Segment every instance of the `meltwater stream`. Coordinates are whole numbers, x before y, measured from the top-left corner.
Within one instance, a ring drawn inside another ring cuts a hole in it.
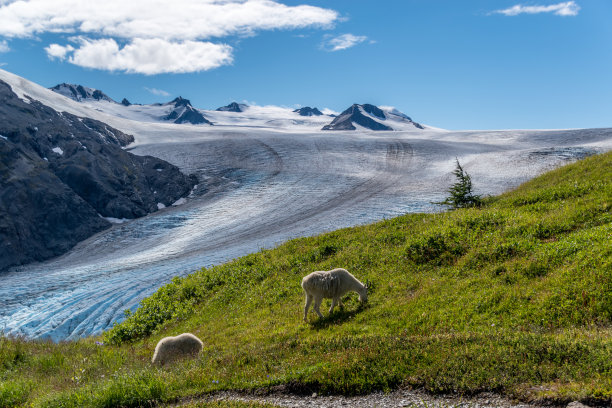
[[[15,268],[0,275],[0,331],[8,334],[59,341],[99,333],[121,320],[125,309],[135,309],[140,301],[175,276],[183,276],[202,267],[221,263],[263,248],[269,248],[294,237],[312,235],[343,227],[367,223],[409,212],[439,210],[430,202],[442,200],[451,178],[456,156],[472,176],[479,194],[497,194],[567,160],[612,148],[612,130],[595,131],[519,132],[477,132],[443,133],[427,137],[394,132],[351,134],[287,134],[265,131],[204,133],[180,140],[153,139],[134,147],[132,153],[155,155],[176,164],[187,173],[196,173],[201,182],[185,203],[114,227],[88,239],[63,256],[47,262]]]

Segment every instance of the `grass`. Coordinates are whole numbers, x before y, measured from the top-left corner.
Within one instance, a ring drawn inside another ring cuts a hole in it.
[[[372,224],[290,241],[273,250],[266,250],[174,280],[143,302],[139,309],[101,338],[56,344],[16,339],[0,339],[0,406],[69,407],[154,406],[202,396],[215,390],[281,387],[294,392],[359,394],[405,386],[422,387],[433,393],[496,391],[523,400],[565,402],[573,400],[603,404],[612,403],[612,152],[552,171],[508,193],[486,200],[482,207],[435,214],[411,214]],[[310,271],[344,267],[370,286],[369,303],[361,307],[355,294],[345,296],[345,307],[320,320],[311,315],[309,325],[302,322],[303,296],[299,281]],[[202,357],[156,369],[148,363],[159,338],[184,332],[193,332],[205,342]]]

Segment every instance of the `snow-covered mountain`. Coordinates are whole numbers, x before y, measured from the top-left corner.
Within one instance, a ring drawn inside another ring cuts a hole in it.
[[[143,122],[170,122],[178,124],[230,126],[304,130],[312,131],[316,129],[327,130],[399,130],[403,131],[436,130],[413,121],[410,117],[392,107],[379,107],[369,104],[355,104],[340,114],[308,106],[295,109],[273,106],[252,106],[236,102],[211,110],[195,108],[188,99],[179,97],[169,102],[146,105],[132,103],[124,97],[120,104],[99,90],[79,85],[63,83],[50,88],[55,92],[94,109],[117,117]],[[334,118],[330,124],[330,116]]]
[[[248,107],[248,105],[244,104],[240,104],[236,102],[233,102],[229,104],[228,105],[217,108],[216,111],[235,112],[235,113],[244,112]]]
[[[50,88],[52,91],[81,103],[88,104],[97,110],[117,115],[121,117],[134,116],[129,114],[139,112],[149,114],[150,120],[159,121],[168,121],[178,124],[204,124],[213,125],[210,121],[205,118],[201,111],[193,107],[190,101],[180,96],[169,102],[164,104],[142,105],[135,105],[131,103],[125,97],[119,104],[101,91],[80,85],[63,83]],[[140,121],[143,118],[133,118]]]
[[[320,116],[324,114],[317,108],[316,107],[312,108],[307,106],[308,107],[304,107],[297,109],[296,108],[293,112],[297,113],[301,116]]]
[[[115,102],[114,100],[101,91],[96,89],[91,88],[80,85],[63,83],[50,88],[55,92],[65,96],[79,102],[85,100],[94,100],[98,101],[101,100],[109,102]]]
[[[362,129],[378,131],[406,130],[411,129],[420,129],[424,131],[425,127],[419,123],[413,122],[411,118],[394,108],[382,108],[369,104],[354,104],[339,115],[329,124],[323,127],[322,130],[353,130]]]
[[[212,125],[212,123],[203,116],[201,112],[193,107],[190,101],[179,96],[179,97],[165,105],[173,106],[172,110],[162,119],[172,121],[173,123],[180,124],[188,123],[193,124],[207,124]]]

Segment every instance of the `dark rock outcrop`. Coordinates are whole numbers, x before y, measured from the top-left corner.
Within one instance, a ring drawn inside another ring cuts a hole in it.
[[[221,111],[234,112],[239,113],[244,111],[244,109],[248,107],[248,106],[244,104],[240,104],[236,102],[233,102],[225,106],[217,108],[216,111]]]
[[[193,176],[186,176],[176,167],[160,159],[148,156],[138,156],[125,151],[123,147],[134,141],[133,137],[93,119],[77,117],[65,112],[59,113],[37,101],[24,102],[13,93],[9,85],[0,80],[0,270],[12,266],[46,259],[64,253],[78,242],[110,226],[109,222],[101,217],[136,218],[158,210],[158,203],[167,206],[189,193],[197,181]]]
[[[132,104],[125,98],[123,98],[123,100],[121,102],[122,105],[127,106],[131,106]]]
[[[301,116],[320,116],[324,114],[316,108],[307,107],[303,107],[292,111],[296,113],[297,113]]]
[[[115,102],[114,100],[102,92],[102,91],[86,87],[80,85],[63,83],[55,86],[49,89],[55,92],[70,98],[76,101],[81,101],[89,99],[98,100],[103,100],[111,102]]]
[[[383,111],[373,105],[366,104],[364,105],[354,104],[344,111],[333,120],[330,124],[323,127],[322,130],[356,130],[354,123],[371,130],[381,131],[384,130],[393,130],[392,128],[377,121],[362,113],[362,109],[374,116],[384,119],[385,117]]]
[[[378,118],[383,120],[386,119],[385,113],[379,108],[377,106],[369,104],[363,104],[361,106],[364,111]]]
[[[207,124],[212,125],[212,123],[205,118],[201,113],[191,105],[190,101],[179,96],[167,104],[170,105],[174,105],[172,110],[165,116],[161,119],[173,121],[173,122],[179,124],[187,123],[194,124]]]
[[[182,107],[192,106],[190,100],[183,98],[180,96],[168,103],[170,104],[174,104],[174,107],[177,108],[184,106]]]

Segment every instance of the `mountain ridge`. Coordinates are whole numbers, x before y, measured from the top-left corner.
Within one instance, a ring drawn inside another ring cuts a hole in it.
[[[110,102],[118,103],[101,91],[93,88],[91,88],[76,84],[61,83],[49,89],[55,92],[70,98],[78,102],[80,102],[84,100],[91,99],[98,101],[102,100]]]
[[[383,131],[406,130],[412,129],[417,130],[432,129],[413,121],[409,116],[392,107],[381,107],[366,103],[362,104],[355,103],[338,115],[325,115],[318,108],[306,106],[290,111],[304,118],[315,118],[329,116],[333,118],[331,122],[324,125],[319,129],[323,131],[346,130],[362,130]],[[197,125],[204,124],[213,125],[218,123],[217,119],[228,120],[227,116],[214,119],[214,112],[242,113],[251,108],[247,105],[235,101],[212,110],[200,109],[193,106],[190,100],[180,96],[169,102],[146,105],[137,105],[142,112],[151,107],[171,106],[173,108],[156,117],[161,121],[168,121],[178,124],[190,124]],[[106,101],[129,108],[132,104],[124,97],[120,104],[109,97],[101,91],[79,85],[63,83],[49,89],[78,102],[93,102]],[[303,124],[304,122],[291,120],[287,118],[275,118],[271,117],[266,120],[267,125],[277,124],[275,126]],[[321,126],[321,122],[314,122],[313,126]],[[222,123],[227,126],[232,123]],[[104,112],[104,106],[101,107]]]

